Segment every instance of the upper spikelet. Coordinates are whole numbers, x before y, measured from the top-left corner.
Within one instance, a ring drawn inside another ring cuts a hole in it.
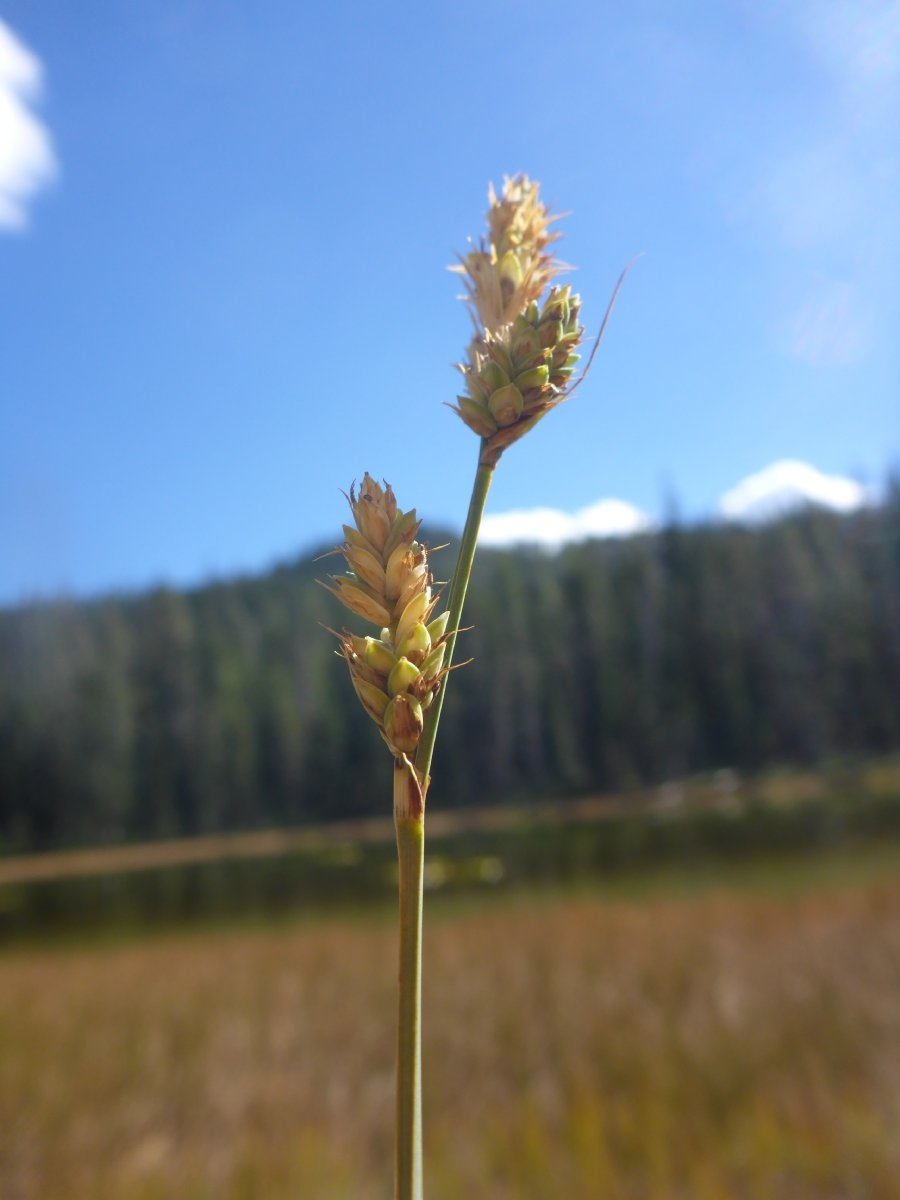
[[[506,179],[499,199],[492,184],[489,188],[488,237],[450,269],[463,275],[469,302],[478,335],[497,330],[514,319],[531,301],[539,298],[560,269],[547,249],[559,236],[548,229],[554,218],[539,199],[539,185],[523,174]]]
[[[585,331],[579,323],[581,301],[569,288],[552,284],[562,268],[547,251],[558,235],[548,230],[553,218],[539,199],[539,185],[522,175],[506,180],[499,199],[491,186],[487,238],[454,268],[464,275],[470,308],[477,330],[460,369],[465,381],[465,395],[458,396],[454,409],[465,423],[486,441],[481,461],[497,462],[504,449],[526,433],[551,408],[563,400],[579,356],[575,351]]]
[[[409,755],[416,747],[423,727],[424,713],[439,690],[444,674],[447,614],[433,618],[437,597],[433,595],[426,548],[415,539],[420,525],[414,510],[400,511],[390,484],[383,488],[366,472],[358,495],[353,484],[348,497],[355,524],[342,526],[346,540],[340,548],[348,567],[348,574],[332,576],[326,586],[347,608],[381,629],[378,637],[358,636],[346,631],[337,635],[358,697],[395,755]]]

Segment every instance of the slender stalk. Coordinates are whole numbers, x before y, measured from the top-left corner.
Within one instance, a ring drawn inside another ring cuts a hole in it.
[[[452,661],[464,603],[472,569],[481,521],[495,467],[481,462],[483,442],[479,446],[479,462],[474,482],[465,525],[450,588],[448,603],[450,633],[448,637],[444,665],[449,667]],[[438,724],[445,695],[448,676],[432,704],[426,713],[424,727],[416,755],[416,768],[425,790],[427,789]]]
[[[395,815],[399,868],[399,913],[400,917],[399,986],[395,1200],[422,1200],[421,1029],[421,955],[424,846],[424,816],[402,816],[395,808]]]
[[[394,762],[394,810],[398,852],[400,933],[396,1148],[396,1200],[422,1200],[421,1025],[421,969],[424,845],[424,803],[445,684],[428,711],[416,758],[415,770],[402,758]],[[448,601],[450,634],[444,660],[447,667],[451,663],[474,558],[480,524],[494,468],[479,462]]]

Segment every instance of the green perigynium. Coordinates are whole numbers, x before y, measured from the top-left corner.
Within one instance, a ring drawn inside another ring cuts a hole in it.
[[[563,400],[579,356],[575,351],[584,332],[579,322],[580,298],[567,287],[553,287],[541,306],[535,300],[508,325],[494,334],[486,332],[481,340],[470,348],[469,359],[461,367],[466,386],[466,395],[457,397],[455,409],[469,427],[501,451],[525,434],[552,408]]]

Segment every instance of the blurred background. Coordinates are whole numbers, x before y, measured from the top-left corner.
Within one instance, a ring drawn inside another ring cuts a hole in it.
[[[482,233],[488,181],[527,171],[562,218],[558,245],[594,335],[621,267],[640,251],[588,380],[497,470],[467,611],[466,665],[449,688],[430,796],[425,998],[426,1177],[431,1197],[892,1200],[900,1191],[900,703],[900,370],[896,334],[900,312],[900,6],[893,0],[609,6],[487,2],[434,8],[183,3],[36,6],[11,0],[0,17],[0,1197],[22,1200],[387,1196],[392,1181],[395,884],[387,757],[333,653],[339,605],[315,583],[340,560],[313,561],[340,540],[349,483],[371,470],[422,516],[438,579],[449,578],[475,466],[476,439],[449,410],[470,324],[448,264]]]

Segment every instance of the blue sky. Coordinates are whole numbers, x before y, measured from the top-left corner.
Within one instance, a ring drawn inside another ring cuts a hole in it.
[[[17,0],[0,6],[0,604],[38,595],[87,594],[249,572],[336,539],[347,511],[340,491],[369,469],[433,524],[462,524],[478,442],[448,408],[469,329],[458,279],[444,269],[482,228],[488,181],[525,170],[565,218],[559,256],[574,265],[586,326],[596,330],[620,268],[640,250],[591,375],[578,393],[502,459],[488,504],[494,520],[539,507],[570,523],[612,499],[656,520],[674,503],[687,519],[714,514],[739,482],[784,459],[833,478],[877,486],[897,463],[900,426],[900,3],[896,0],[732,0],[559,5],[491,0],[440,5],[178,2],[74,4]]]

